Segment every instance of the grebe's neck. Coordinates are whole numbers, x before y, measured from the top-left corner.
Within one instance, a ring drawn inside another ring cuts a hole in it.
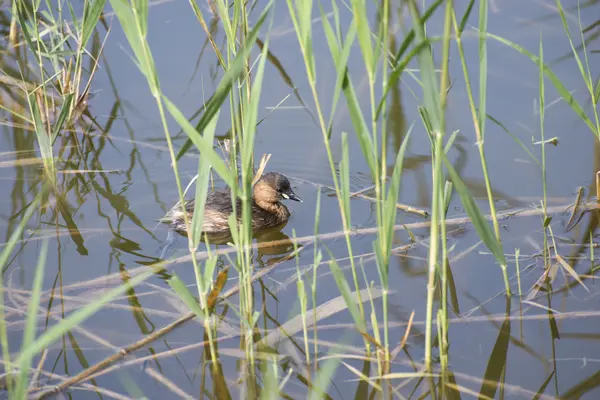
[[[289,218],[290,214],[289,211],[285,205],[278,201],[274,202],[265,201],[260,199],[255,199],[255,204],[262,209],[271,214],[277,215],[281,218],[285,219]]]
[[[277,217],[281,220],[286,220],[289,218],[290,214],[286,206],[279,201],[279,195],[276,190],[264,181],[258,181],[253,188],[253,200],[255,204],[266,212]]]

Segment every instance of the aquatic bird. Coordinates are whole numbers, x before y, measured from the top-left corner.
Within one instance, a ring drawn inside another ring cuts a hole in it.
[[[293,191],[289,181],[283,174],[275,172],[269,172],[262,175],[253,187],[252,208],[252,227],[253,231],[274,227],[287,222],[290,216],[290,212],[285,205],[279,201],[283,199],[303,202]],[[206,234],[223,233],[229,231],[228,217],[233,213],[233,209],[230,188],[213,191],[207,194],[202,228],[202,232]],[[174,230],[185,233],[186,227],[180,205],[176,205],[161,221],[169,223]],[[185,209],[191,220],[195,207],[195,200],[186,202]],[[242,203],[238,198],[236,208],[238,216],[238,221],[241,221]]]

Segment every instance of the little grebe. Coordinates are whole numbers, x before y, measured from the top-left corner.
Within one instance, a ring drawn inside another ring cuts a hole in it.
[[[290,213],[286,206],[281,203],[280,199],[287,199],[302,202],[300,198],[293,192],[289,180],[283,175],[273,172],[263,174],[253,188],[252,209],[252,227],[254,231],[277,226],[286,222],[290,218]],[[230,189],[221,189],[207,194],[202,229],[203,233],[219,233],[229,231],[228,218],[233,211]],[[162,221],[171,223],[172,228],[178,231],[185,231],[186,228],[180,206],[175,206]],[[194,211],[195,201],[191,200],[184,205],[190,219]],[[242,204],[238,198],[236,208],[238,215],[238,222],[241,218]]]

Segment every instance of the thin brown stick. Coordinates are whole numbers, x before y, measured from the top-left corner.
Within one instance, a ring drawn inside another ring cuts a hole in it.
[[[47,357],[48,351],[47,349],[43,351],[37,367],[32,377],[29,388],[33,388],[37,382],[39,378],[41,372],[46,359]]]
[[[307,244],[317,240],[322,241],[336,239],[344,237],[347,232],[342,230],[323,234],[298,237],[294,239],[284,239],[254,244],[250,248],[257,249],[296,244]],[[505,219],[517,217],[528,217],[532,216],[543,215],[543,209],[527,208],[520,208],[522,209],[511,210],[498,213],[497,217],[499,221]],[[421,229],[430,227],[431,221],[424,221],[407,224],[394,225],[394,231]],[[379,228],[377,227],[355,229],[348,232],[351,236],[369,235],[378,234]],[[446,226],[454,226],[468,224],[472,223],[469,216],[446,219]],[[192,255],[187,255],[172,260],[166,261],[164,265],[165,266],[187,262],[191,260]],[[546,214],[556,214],[564,212],[567,206],[561,205],[547,208]],[[236,248],[226,248],[213,251],[209,254],[215,256],[237,252]],[[204,259],[208,257],[209,253],[205,251],[200,251],[194,255],[200,259]],[[587,211],[596,208],[600,208],[600,204],[590,203],[584,206]],[[491,215],[486,215],[486,220],[491,220]],[[136,271],[130,271],[131,274]]]
[[[396,208],[402,211],[419,215],[423,217],[429,217],[429,212],[425,210],[414,207],[407,204],[401,203],[396,203]],[[377,202],[376,198],[359,193],[354,194],[349,197],[356,197],[367,200],[373,202]]]
[[[146,368],[145,371],[146,373],[157,381],[162,384],[170,390],[175,394],[181,398],[188,399],[193,399],[193,397],[186,393],[178,387],[171,381],[162,374],[152,368]]]
[[[421,209],[402,203],[397,203],[396,208],[403,211],[419,215],[426,218],[429,214],[429,212],[423,209]],[[355,197],[361,198],[373,202],[377,202],[376,198],[362,194],[362,192],[370,189],[370,187],[354,192],[350,196],[350,198]],[[292,179],[311,184],[315,186],[324,188],[335,191],[335,188],[327,185],[321,184],[316,184],[313,182],[296,177],[290,176]],[[335,197],[335,194],[331,195]]]
[[[95,364],[73,377],[68,379],[51,389],[43,392],[37,398],[37,400],[42,400],[65,390],[70,387],[88,379],[92,375],[104,369],[139,349],[149,344],[170,332],[176,328],[193,319],[198,315],[191,311],[171,323],[140,340],[126,347],[121,349],[116,353]],[[279,263],[275,263],[274,265],[260,270],[253,276],[252,281],[253,282],[273,270]],[[239,292],[239,284],[232,288],[223,294],[222,299],[228,298]],[[210,310],[217,302],[216,296],[212,296],[214,292],[211,292],[208,301],[208,306]]]
[[[91,375],[105,368],[129,354],[139,349],[170,332],[196,316],[195,312],[189,312],[177,320],[135,343],[106,358],[77,375],[65,381],[51,390],[41,393],[38,399],[44,399],[86,379]],[[294,243],[301,244],[312,242],[316,239],[324,240],[342,237],[347,232],[339,231],[316,236],[312,235],[293,239],[286,239],[252,245],[252,248],[257,249]],[[542,214],[544,210],[528,208],[503,212],[497,214],[498,220],[519,216],[533,216]],[[432,224],[428,221],[410,224],[396,225],[393,230],[415,229],[428,227]],[[458,225],[471,223],[470,217],[448,219],[446,225]],[[377,227],[359,229],[349,233],[356,235],[374,234],[378,231]],[[163,267],[181,263],[191,260],[191,255],[185,256],[163,263]],[[261,270],[252,278],[252,282],[272,271],[279,263]],[[565,212],[565,206],[555,206],[547,209],[546,214]],[[213,256],[229,253],[237,250],[229,248],[211,252]],[[225,293],[223,298],[230,297],[239,291],[239,286],[235,286]],[[194,255],[200,259],[208,257],[208,252],[198,252]],[[586,205],[586,209],[600,208],[600,205],[594,203]],[[147,266],[129,272],[133,275],[136,272],[146,270]]]
[[[415,311],[413,310],[409,318],[405,332],[405,333],[402,339],[398,345],[391,353],[390,359],[393,361],[397,356],[399,352],[403,349],[408,339],[410,333],[413,320],[414,319]]]
[[[147,336],[141,340],[126,347],[121,349],[116,353],[108,357],[83,371],[77,375],[65,381],[51,389],[41,393],[37,398],[39,400],[45,399],[65,390],[71,386],[78,384],[86,379],[91,375],[107,367],[146,345],[163,336],[179,326],[192,319],[197,315],[193,312],[189,312],[179,319]]]
[[[317,241],[322,241],[338,239],[344,237],[346,232],[342,230],[323,234],[306,236],[259,243],[255,243],[249,247],[254,250],[287,245],[306,245]],[[139,267],[129,271],[132,277],[147,270],[147,268],[158,267],[167,268],[179,264],[187,263],[191,261],[192,255],[186,255],[171,260],[158,262],[152,265]],[[543,210],[532,208],[522,208],[513,210],[504,211],[497,214],[498,221],[516,217],[527,217],[543,215]],[[214,250],[196,252],[194,256],[199,260],[206,259],[210,256],[217,256],[234,253],[238,249],[230,247]],[[430,220],[414,223],[394,225],[394,231],[422,229],[428,228],[431,224]],[[468,216],[446,219],[446,225],[449,227],[469,224],[472,222]],[[371,235],[379,233],[377,227],[361,228],[350,231],[351,236]],[[99,283],[105,285],[113,279],[117,282],[120,282],[121,276],[119,272],[96,279]],[[563,213],[571,204],[555,206],[546,209],[546,215]],[[88,287],[92,281],[84,281],[65,286],[63,290],[68,290],[83,287]],[[589,203],[581,208],[587,211],[600,208],[600,204],[594,203]],[[487,214],[486,219],[490,220],[491,217]]]
[[[140,369],[148,361],[157,361],[163,358],[174,356],[178,354],[182,354],[188,351],[195,350],[199,348],[204,348],[208,341],[202,341],[200,342],[194,343],[177,348],[157,353],[155,353],[129,360],[125,360],[118,365],[114,365],[110,366],[87,377],[86,380],[93,380],[105,375],[118,369],[134,365],[140,365]],[[223,342],[238,336],[230,335],[225,335],[214,339],[215,342]],[[64,379],[66,378],[62,377],[60,378]]]

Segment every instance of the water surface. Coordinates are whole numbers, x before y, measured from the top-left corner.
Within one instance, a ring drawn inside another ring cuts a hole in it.
[[[31,220],[22,243],[4,272],[4,285],[13,289],[5,301],[10,308],[10,342],[17,351],[27,297],[16,289],[30,289],[42,237],[51,237],[44,281],[45,296],[39,323],[43,329],[129,276],[129,272],[156,258],[169,230],[156,222],[178,199],[160,116],[145,80],[129,56],[131,50],[115,18],[93,86],[90,111],[102,127],[111,121],[108,132],[94,131],[80,139],[84,150],[74,167],[95,172],[60,175],[73,223],[82,235],[79,243],[67,232],[65,219],[52,208]],[[581,285],[535,302],[554,309],[560,338],[553,338],[546,309],[514,299],[509,306],[513,320],[505,322],[506,308],[501,271],[485,249],[472,226],[464,224],[450,234],[451,265],[458,303],[450,329],[450,365],[459,385],[479,393],[484,372],[507,359],[504,379],[506,397],[531,398],[553,373],[543,395],[592,398],[598,395],[597,309],[600,305],[593,281],[587,280],[588,293]],[[311,116],[315,109],[287,8],[283,2],[277,4],[269,46],[298,92],[287,84],[273,62],[267,63],[259,115],[269,115],[258,128],[254,155],[273,154],[267,169],[287,174],[304,203],[288,204],[293,216],[281,233],[289,237],[313,235],[318,187],[322,187],[320,232],[333,233],[342,229],[337,202],[330,188],[333,184],[320,130]],[[159,274],[101,311],[50,349],[43,370],[62,376],[73,375],[174,320],[187,310],[171,293],[164,279],[174,270],[187,284],[194,285],[192,263],[180,263]],[[171,1],[152,5],[149,16],[149,39],[164,92],[188,117],[199,110],[216,87],[223,72],[187,2]],[[194,398],[201,395],[204,350],[202,325],[193,320],[130,357],[113,370],[87,383],[126,395],[134,383],[150,398],[168,398],[174,394],[147,372],[154,369]],[[528,2],[514,1],[490,2],[489,31],[536,53],[543,38],[545,60],[589,113],[590,103],[552,1]],[[488,43],[487,111],[539,156],[540,125],[537,110],[538,66],[512,49],[491,39]],[[559,137],[559,147],[547,146],[547,191],[552,206],[569,205],[579,185],[592,189],[597,165],[597,142],[585,125],[547,82],[545,137]],[[413,231],[421,240],[407,252],[394,256],[390,267],[392,340],[399,343],[412,310],[416,320],[406,352],[398,356],[392,372],[410,372],[422,361],[426,295],[427,229]],[[415,79],[406,73],[395,90],[388,146],[391,161],[410,125],[414,125],[401,186],[400,201],[429,210],[431,179],[430,144],[419,117],[421,89]],[[485,141],[486,156],[499,210],[538,206],[542,196],[541,170],[502,128],[488,120]],[[448,101],[448,131],[461,130],[450,157],[486,213],[484,182],[459,59],[454,47],[450,73],[453,84]],[[312,280],[313,248],[310,244],[298,259],[282,262],[255,286],[256,300],[261,307],[260,329],[272,329],[298,314],[295,276],[297,262]],[[520,248],[523,291],[527,291],[542,274],[542,226],[540,216],[510,218],[502,221],[504,251]],[[41,184],[38,164],[0,168],[7,195],[0,200],[0,224],[5,242]],[[372,184],[347,111],[342,100],[335,116],[331,142],[336,163],[341,159],[341,133],[350,133],[351,188],[358,191]],[[316,22],[314,34],[319,88],[325,115],[329,115],[336,74],[320,24]],[[238,318],[231,308],[221,310],[231,326],[218,345],[228,385],[234,391],[239,355]],[[362,342],[344,309],[323,320],[319,340],[344,344],[360,352]],[[30,158],[36,149],[34,133],[5,125],[0,136],[1,161]],[[569,214],[558,213],[551,222],[555,234],[581,244],[596,234],[595,220],[588,216],[569,234],[563,230]],[[362,255],[368,281],[379,282],[372,254],[373,235],[356,235],[352,240],[354,256]],[[369,110],[366,76],[359,48],[356,44],[350,58],[350,72],[364,110]],[[475,94],[478,90],[478,44],[474,17],[463,39]],[[356,390],[356,375],[340,365],[329,393],[332,398],[353,398]],[[353,227],[358,230],[375,226],[375,211],[370,201],[355,197],[351,202]],[[339,292],[326,264],[318,268],[317,305],[339,297]],[[581,275],[590,271],[589,250],[564,241],[557,243],[560,255],[583,257],[570,263]],[[346,269],[348,252],[342,236],[322,242]],[[178,165],[187,183],[197,169],[198,155],[191,152]],[[307,389],[295,373],[285,388],[291,397],[304,398]],[[282,256],[275,251],[254,254],[257,268],[269,266]],[[582,9],[582,26],[591,25],[600,11],[596,3]],[[216,134],[224,135],[230,127],[227,108],[223,109]],[[187,241],[181,237],[172,248],[172,257],[187,254]],[[429,25],[430,35],[441,34],[442,13],[436,14]],[[466,216],[457,196],[450,205],[450,218]],[[184,144],[185,136],[171,120],[169,125],[177,146]],[[87,387],[70,391],[75,398],[96,397]],[[414,223],[424,219],[399,212],[398,223]],[[402,14],[397,33],[399,44],[410,18]],[[405,231],[398,231],[394,242],[398,247],[410,241]],[[398,390],[407,397],[415,387],[415,381]],[[290,355],[285,339],[276,348],[284,355]],[[344,27],[351,22],[348,10],[341,12]],[[577,10],[570,10],[572,29],[576,27]],[[216,36],[221,44],[225,35],[217,23]],[[515,270],[514,257],[509,256],[511,277]],[[302,347],[302,335],[296,334],[294,342]],[[292,365],[282,362],[282,376]],[[555,288],[561,287],[565,280],[560,275]],[[330,350],[324,343],[320,356]],[[357,369],[363,364],[348,360]]]

